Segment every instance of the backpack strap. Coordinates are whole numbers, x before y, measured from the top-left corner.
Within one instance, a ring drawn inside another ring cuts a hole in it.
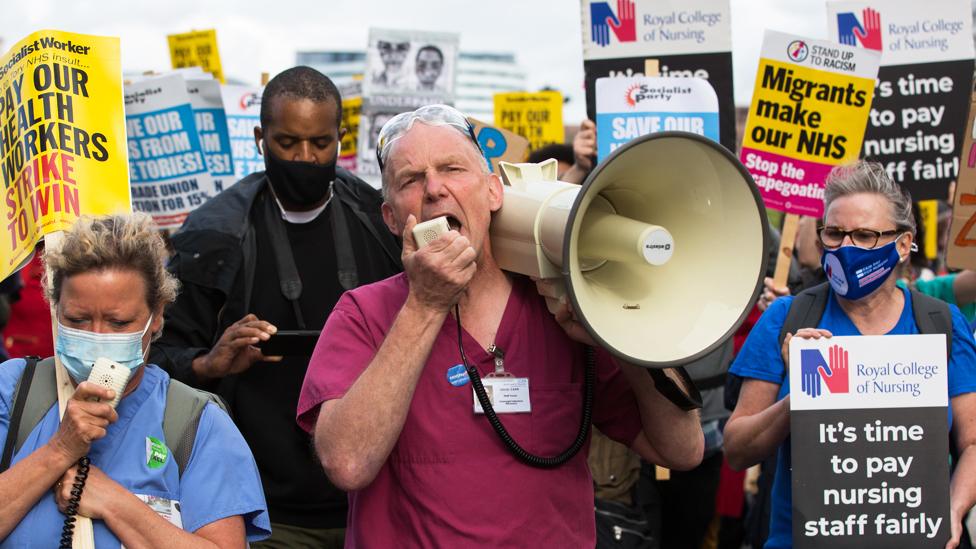
[[[798,329],[808,327],[816,327],[825,310],[828,295],[829,283],[823,283],[800,293],[794,298],[781,331],[779,340],[781,345],[787,333],[795,333]],[[952,328],[951,312],[947,303],[943,301],[921,293],[915,290],[910,290],[914,320],[921,334],[946,334],[947,356],[951,356]]]
[[[9,468],[14,452],[14,448],[18,434],[23,411],[34,375],[35,368],[38,360],[34,355],[26,358],[26,366],[16,386],[14,404],[9,422],[9,427],[0,464],[0,473],[4,472]]]
[[[912,289],[910,292],[914,318],[920,334],[943,334],[946,336],[947,364],[951,354],[953,330],[951,312],[948,303]]]
[[[53,356],[40,361],[37,356],[25,357],[27,364],[15,390],[15,400],[9,423],[9,427],[0,464],[0,474],[9,468],[13,456],[22,446],[26,439],[41,420],[57,399]]]
[[[9,466],[13,456],[22,446],[28,436],[57,400],[55,372],[53,356],[38,362],[37,357],[27,357],[27,366],[18,384],[3,455],[0,459],[0,472],[5,471]],[[200,418],[207,403],[212,402],[226,411],[226,406],[220,398],[210,393],[192,388],[176,380],[170,381],[163,421],[164,438],[171,447],[181,476],[189,461]]]
[[[226,407],[221,399],[214,394],[193,388],[174,379],[170,379],[163,421],[163,430],[166,443],[171,450],[178,467],[181,478],[190,459],[201,415],[207,404],[212,402],[226,411]]]
[[[332,215],[330,219],[336,254],[338,279],[343,290],[351,290],[359,285],[358,272],[348,223],[347,223],[344,203],[333,196],[329,206]]]
[[[265,227],[271,242],[278,276],[281,294],[291,303],[296,320],[299,329],[306,329],[306,327],[299,301],[303,291],[303,284],[294,259],[293,252],[281,214],[272,197],[269,193],[257,199],[263,202]]]
[[[812,328],[817,326],[825,310],[829,293],[829,283],[825,282],[801,292],[793,298],[784,323],[779,334],[779,343],[781,347],[787,333],[794,334],[801,328]]]

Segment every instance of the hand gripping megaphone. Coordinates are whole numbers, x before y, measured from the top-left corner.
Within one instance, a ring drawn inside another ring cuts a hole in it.
[[[563,294],[569,300],[577,317],[595,341],[622,360],[646,367],[674,367],[705,356],[732,335],[748,314],[760,292],[767,261],[768,228],[764,206],[751,176],[737,159],[721,145],[694,133],[662,132],[639,137],[614,151],[580,186],[557,181],[555,159],[537,164],[501,164],[505,195],[502,208],[492,218],[490,236],[493,256],[502,269],[541,279],[555,279],[548,296],[551,311]]]

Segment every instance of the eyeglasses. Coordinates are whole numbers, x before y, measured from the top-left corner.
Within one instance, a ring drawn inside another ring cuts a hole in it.
[[[906,231],[897,229],[886,231],[877,231],[869,229],[861,228],[845,231],[838,227],[830,226],[822,226],[818,228],[818,235],[821,242],[826,248],[836,248],[842,245],[845,238],[849,236],[854,245],[862,248],[869,249],[875,248],[882,237],[895,235]]]
[[[483,158],[486,158],[474,132],[474,127],[462,113],[456,109],[447,105],[439,104],[423,106],[415,110],[398,114],[386,122],[380,131],[376,143],[376,151],[378,167],[382,170],[391,147],[394,142],[405,134],[412,127],[413,123],[419,120],[429,125],[451,126],[458,130],[472,141]]]

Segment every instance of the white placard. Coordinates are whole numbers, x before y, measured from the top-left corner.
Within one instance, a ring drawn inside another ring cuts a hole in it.
[[[877,50],[882,53],[881,66],[938,62],[974,58],[974,47],[972,29],[972,6],[968,0],[929,0],[923,3],[916,0],[877,0],[870,2],[827,2],[828,37],[844,44]]]
[[[731,50],[730,13],[728,0],[581,0],[581,11],[584,60],[666,55],[726,52]]]
[[[794,338],[790,342],[790,406],[792,410],[825,410],[924,407],[944,407],[948,405],[946,343],[944,334],[928,335],[842,336],[817,340]]]
[[[803,66],[812,69],[863,78],[876,79],[880,58],[879,52],[822,40],[817,40],[767,29],[765,33],[760,57],[764,59]],[[782,79],[783,89],[794,90],[801,96],[807,91],[807,83],[794,81],[788,72]],[[819,92],[819,88],[812,91]]]
[[[650,77],[633,77],[629,78],[601,78],[596,80],[598,157],[601,161],[618,147],[640,136],[663,131],[686,131],[707,137],[715,141],[719,140],[718,100],[714,90],[707,80],[694,78]]]

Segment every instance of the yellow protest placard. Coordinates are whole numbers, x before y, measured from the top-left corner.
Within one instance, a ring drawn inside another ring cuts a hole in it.
[[[223,84],[225,79],[221,64],[217,43],[215,29],[199,31],[193,31],[186,33],[167,35],[170,52],[172,68],[181,68],[197,66],[210,73]]]
[[[753,129],[762,123],[761,130],[746,132],[743,138],[743,146],[757,149],[776,150],[793,158],[809,162],[834,165],[854,160],[859,156],[875,79],[852,77],[761,58],[753,100],[755,107],[749,113],[755,115]],[[850,123],[853,117],[857,124]]]
[[[129,188],[119,38],[85,35],[44,29],[34,33],[17,43],[0,58],[0,178],[3,182],[3,199],[0,204],[0,280],[16,270],[29,256],[38,240],[45,234],[66,229],[82,214],[103,215],[131,210]]]
[[[753,97],[743,138],[740,158],[753,177],[767,207],[789,213],[818,217],[822,216],[824,181],[833,167],[858,159],[871,105],[880,56],[877,51],[794,36],[766,30],[760,57]]]
[[[532,151],[550,144],[565,142],[562,115],[563,99],[561,93],[554,91],[543,91],[534,93],[524,92],[500,93],[494,95],[495,125],[528,139]]]
[[[921,200],[916,203],[924,230],[924,241],[920,243],[926,258],[932,260],[937,259],[938,247],[938,200]]]
[[[341,157],[355,159],[357,152],[357,144],[362,106],[363,101],[361,96],[343,98],[342,103],[342,127],[346,130],[341,140]]]

